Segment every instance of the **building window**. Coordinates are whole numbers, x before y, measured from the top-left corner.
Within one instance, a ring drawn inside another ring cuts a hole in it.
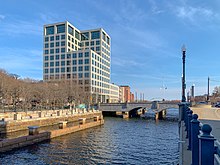
[[[73,60],[72,63],[73,65],[77,65],[77,61],[75,60]]]
[[[48,62],[47,62],[43,65],[46,67],[48,67]]]
[[[54,26],[48,26],[50,27],[46,27],[46,35],[49,35],[54,34]]]
[[[54,43],[50,43],[50,47],[54,48],[52,47],[54,47]]]
[[[72,58],[77,58],[77,54],[75,53],[73,53]]]
[[[94,51],[94,47],[90,47],[92,48],[90,49]]]
[[[54,56],[50,56],[50,60],[54,60]]]
[[[56,53],[59,53],[59,48],[57,48],[56,51]]]
[[[65,52],[65,48],[61,48],[61,53],[64,53]]]
[[[56,46],[58,47],[59,46],[59,42],[56,42]]]
[[[84,69],[85,71],[89,71],[89,66],[85,66]]]
[[[59,55],[56,55],[56,60],[59,60]]]
[[[96,42],[96,45],[100,45],[100,41],[98,39]]]
[[[91,41],[90,44],[92,47],[94,45],[94,41]]]
[[[54,41],[54,36],[51,36],[50,39],[50,41]]]
[[[61,71],[62,73],[65,72],[65,68],[61,68]]]
[[[59,66],[59,61],[57,61],[56,64],[56,66]]]
[[[80,36],[78,31],[75,30],[75,37],[79,40],[80,40]]]
[[[49,37],[45,37],[45,42],[48,42],[49,41]]]
[[[83,60],[79,60],[78,63],[79,64],[83,64]]]
[[[85,73],[84,76],[84,77],[88,78],[89,77],[89,73]]]
[[[71,54],[67,54],[67,59],[70,59],[71,58]]]
[[[79,53],[78,56],[78,58],[82,58],[83,57],[83,53]]]
[[[47,42],[45,45],[45,48],[48,48],[49,46]]]
[[[78,71],[83,71],[83,67],[81,66],[79,66],[78,69]]]
[[[61,61],[61,66],[65,66],[65,61]]]
[[[91,39],[99,39],[100,37],[100,31],[93,31],[95,32],[91,32]]]
[[[107,43],[110,44],[110,39],[107,35]]]
[[[89,32],[85,32],[87,33],[82,33],[81,35],[81,39],[82,41],[90,39],[89,38]]]
[[[82,72],[81,74],[80,72],[78,75],[78,78],[82,78],[83,76]]]
[[[65,31],[65,24],[61,24],[63,25],[57,25],[57,33],[64,33]]]
[[[48,69],[45,69],[44,72],[47,73],[48,73]]]
[[[61,38],[62,40],[65,39],[65,35],[61,35]]]
[[[61,46],[65,46],[65,41],[62,41],[61,44]]]
[[[65,54],[61,54],[61,59],[65,59]]]
[[[54,73],[54,68],[50,68],[50,73]]]
[[[54,49],[50,49],[50,54],[54,54]]]
[[[67,72],[71,72],[71,68],[69,67],[67,67]]]
[[[102,33],[102,39],[105,41],[106,34],[103,32]]]
[[[56,68],[55,71],[57,73],[59,73],[59,68]]]
[[[77,74],[75,73],[73,74],[72,75],[73,78],[77,78]]]
[[[89,64],[89,59],[85,59],[84,62],[85,64]]]
[[[50,52],[47,50],[45,50],[45,54],[48,54]]]
[[[77,67],[73,67],[72,69],[74,73],[75,72],[77,71]]]
[[[44,61],[46,61],[50,60],[49,59],[48,55],[47,57],[46,55],[44,59],[46,60]]]
[[[74,31],[72,27],[70,26],[68,26],[68,33],[72,35],[73,36],[74,35]]]
[[[100,51],[100,47],[96,47],[96,51]]]
[[[54,66],[54,62],[50,62],[50,67],[53,67]]]
[[[89,52],[85,52],[85,57],[89,57]]]
[[[58,36],[56,36],[56,40],[59,40],[60,37]]]
[[[71,64],[71,61],[68,61],[66,62],[68,66]]]
[[[89,46],[89,42],[85,42],[85,46]]]

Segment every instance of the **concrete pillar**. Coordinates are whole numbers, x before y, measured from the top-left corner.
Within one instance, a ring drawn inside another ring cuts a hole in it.
[[[38,112],[39,118],[45,117],[44,112]]]
[[[60,121],[59,124],[59,129],[63,129],[67,127],[67,121]]]
[[[157,111],[155,114],[155,120],[158,120],[159,118],[159,113]]]
[[[57,116],[61,116],[61,114],[62,114],[60,110],[57,111]]]
[[[99,121],[99,116],[94,116],[94,121]]]
[[[21,114],[16,113],[15,115],[14,113],[14,120],[21,120]]]
[[[39,134],[39,129],[38,131],[39,126],[30,126],[28,127],[29,131],[29,135],[34,135]]]
[[[84,124],[86,123],[86,118],[79,118],[79,124],[83,125]]]

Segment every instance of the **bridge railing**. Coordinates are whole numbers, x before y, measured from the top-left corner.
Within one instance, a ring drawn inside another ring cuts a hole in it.
[[[203,124],[198,120],[198,116],[197,114],[193,114],[193,111],[188,107],[190,106],[179,106],[182,111],[180,120],[184,121],[186,129],[185,128],[186,133],[186,137],[188,140],[188,150],[190,150],[192,155],[192,165],[214,165],[214,162],[220,165],[220,142],[214,138],[215,137],[211,134],[212,128],[209,124]]]

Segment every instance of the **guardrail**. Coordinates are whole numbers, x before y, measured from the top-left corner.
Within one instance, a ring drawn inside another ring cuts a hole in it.
[[[186,138],[188,138],[188,150],[190,150],[192,154],[192,160],[191,165],[214,165],[214,162],[220,164],[220,142],[216,140],[212,134],[211,135],[212,127],[208,124],[203,124],[198,120],[198,116],[197,114],[193,114],[193,112],[189,107],[187,104],[184,104],[180,105],[180,120],[178,121],[184,121],[186,129],[185,128],[186,134]]]

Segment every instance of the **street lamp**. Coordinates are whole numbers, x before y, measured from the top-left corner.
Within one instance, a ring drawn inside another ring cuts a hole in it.
[[[182,56],[183,68],[182,83],[182,102],[186,102],[185,91],[186,87],[185,80],[185,60],[186,54],[185,56],[186,50],[185,45],[183,45],[182,48]]]

